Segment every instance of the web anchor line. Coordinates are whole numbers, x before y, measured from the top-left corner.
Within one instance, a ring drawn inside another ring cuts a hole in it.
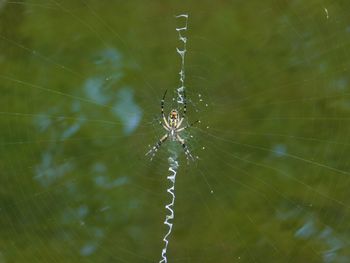
[[[162,259],[158,262],[161,263],[167,263],[167,256],[166,258],[167,248],[169,243],[168,238],[172,231],[173,224],[172,220],[174,219],[174,211],[173,209],[175,201],[175,185],[177,170],[179,166],[178,161],[177,163],[176,157],[169,157],[168,160],[169,164],[169,168],[170,174],[167,178],[171,182],[171,186],[167,189],[167,191],[171,196],[171,202],[164,207],[169,211],[169,213],[165,218],[164,225],[168,225],[168,231],[165,235],[163,239],[164,243],[164,246],[162,250],[162,255],[161,253]]]

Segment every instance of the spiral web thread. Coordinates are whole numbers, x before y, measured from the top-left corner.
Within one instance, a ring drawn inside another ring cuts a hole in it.
[[[174,215],[174,209],[173,209],[175,201],[176,196],[175,195],[175,185],[177,172],[179,165],[177,160],[177,156],[175,152],[171,152],[171,155],[168,159],[169,166],[168,171],[169,169],[170,174],[167,178],[171,183],[171,184],[167,191],[171,196],[171,202],[164,207],[168,210],[169,214],[165,218],[164,225],[168,225],[168,231],[163,238],[164,244],[161,255],[162,259],[158,263],[168,263],[166,254],[169,242],[168,238],[172,231]],[[181,14],[176,16],[176,18],[185,18],[185,26],[176,29],[180,41],[183,42],[183,49],[176,48],[177,53],[181,56],[181,69],[179,73],[180,77],[180,86],[177,90],[177,104],[184,104],[184,92],[185,88],[184,84],[185,78],[185,60],[186,46],[187,38],[183,36],[182,32],[187,30],[188,18],[188,14]]]

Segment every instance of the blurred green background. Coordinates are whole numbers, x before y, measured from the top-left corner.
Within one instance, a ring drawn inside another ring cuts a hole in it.
[[[178,152],[180,166],[176,183],[175,222],[168,249],[168,262],[350,262],[350,143],[349,62],[350,26],[350,1],[102,1],[92,0],[2,1],[0,8],[0,263],[68,262],[159,262],[163,244],[162,239],[167,230],[163,223],[166,213],[164,206],[170,202],[167,158],[172,147]],[[161,97],[167,88],[168,92],[165,108],[168,113],[173,106],[172,97],[179,83],[180,58],[174,48],[182,46],[174,29],[182,23],[173,16],[181,13],[189,13],[189,24],[186,60],[186,83],[189,106],[186,122],[202,121],[184,134],[191,151],[199,160],[187,164],[180,145],[169,142],[165,143],[152,162],[144,154],[165,133],[158,123]]]

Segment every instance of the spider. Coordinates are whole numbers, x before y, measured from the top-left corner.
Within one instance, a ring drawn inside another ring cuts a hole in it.
[[[166,134],[162,137],[159,140],[146,154],[147,155],[151,154],[151,161],[158,150],[165,141],[169,138],[173,141],[179,142],[182,146],[186,156],[187,160],[194,160],[194,159],[186,144],[184,139],[178,134],[191,126],[195,123],[185,126],[181,126],[185,118],[187,107],[186,98],[184,92],[183,116],[181,117],[177,109],[172,109],[169,114],[168,119],[166,117],[164,113],[164,103],[167,90],[166,90],[161,101],[161,112],[162,120],[159,121],[160,125],[166,130]],[[198,120],[194,123],[199,122]]]

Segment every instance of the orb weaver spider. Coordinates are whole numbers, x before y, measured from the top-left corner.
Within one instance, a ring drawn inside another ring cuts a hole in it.
[[[187,160],[195,160],[188,148],[185,141],[179,134],[181,132],[190,127],[194,124],[200,121],[197,121],[191,124],[181,127],[186,115],[187,110],[187,106],[185,92],[183,94],[184,101],[183,106],[183,113],[181,117],[177,109],[172,109],[169,114],[168,119],[166,117],[164,113],[164,103],[167,92],[166,90],[161,101],[161,114],[162,118],[158,123],[166,130],[166,134],[162,137],[159,140],[146,154],[147,155],[151,154],[151,161],[156,153],[164,142],[169,138],[173,141],[179,142],[182,146],[186,156]]]

